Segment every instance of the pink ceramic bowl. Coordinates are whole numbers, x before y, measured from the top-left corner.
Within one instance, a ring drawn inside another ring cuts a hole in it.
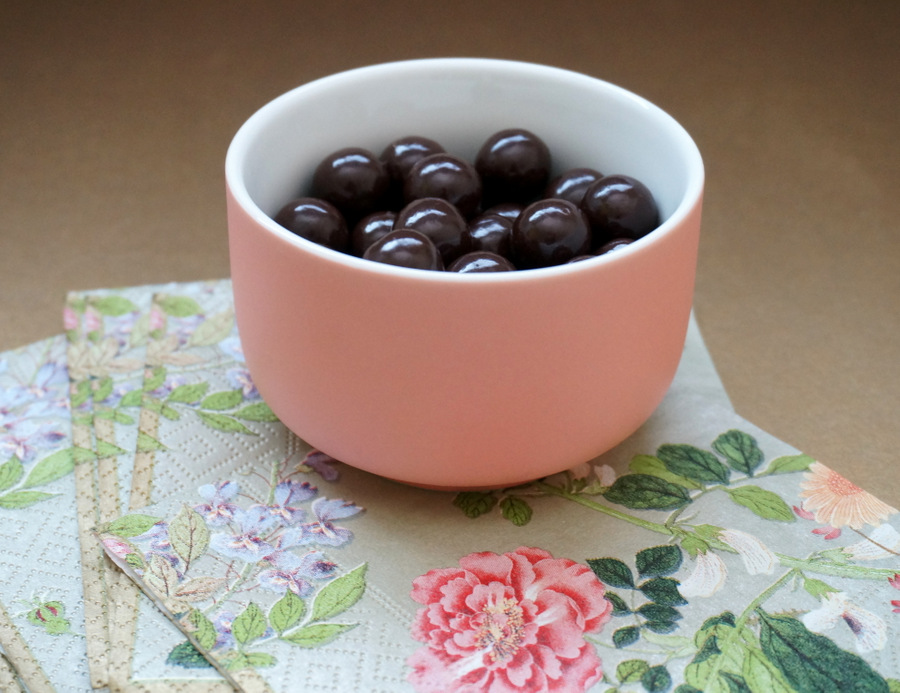
[[[685,130],[658,107],[616,86],[581,74],[533,64],[481,59],[435,59],[384,64],[345,72],[301,86],[265,105],[242,126],[229,148],[226,166],[230,255],[237,321],[248,366],[263,397],[286,425],[313,446],[350,465],[406,483],[435,488],[486,488],[513,485],[567,469],[607,451],[639,428],[662,400],[679,363],[692,303],[704,176],[701,155]],[[269,216],[307,187],[319,159],[345,146],[361,146],[379,152],[396,137],[413,134],[434,138],[449,151],[472,160],[480,144],[493,132],[510,127],[527,128],[542,137],[552,150],[555,173],[576,165],[635,176],[653,191],[665,221],[658,229],[621,252],[569,265],[518,272],[464,275],[397,268],[341,254],[297,237],[273,222]]]

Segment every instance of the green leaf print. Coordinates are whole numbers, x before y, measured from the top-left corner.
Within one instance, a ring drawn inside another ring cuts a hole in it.
[[[699,490],[704,486],[697,482],[669,471],[664,462],[657,457],[649,455],[636,455],[629,463],[629,469],[632,473],[639,474],[644,474],[661,478],[678,486],[682,486],[694,490]]]
[[[784,456],[777,458],[770,463],[767,469],[768,474],[787,473],[801,471],[805,471],[815,460],[807,455],[803,454]]]
[[[597,558],[595,559],[587,559],[587,564],[602,583],[609,586],[619,588],[629,588],[634,589],[635,585],[633,575],[630,568],[623,561],[613,558]]]
[[[682,563],[682,553],[679,547],[674,545],[662,545],[641,550],[636,555],[636,567],[641,577],[652,577],[669,575],[677,571]]]
[[[278,418],[267,404],[263,402],[256,402],[240,409],[232,414],[237,418],[248,421],[261,422],[279,422]]]
[[[165,449],[165,446],[159,441],[143,431],[138,431],[136,447],[138,452],[150,452]]]
[[[344,633],[357,626],[355,624],[316,623],[299,628],[281,636],[282,639],[295,645],[307,648],[319,647],[332,641]]]
[[[473,519],[490,511],[497,503],[497,498],[492,493],[486,492],[469,491],[456,494],[453,501],[453,505],[461,509],[466,516]]]
[[[165,368],[161,366],[157,366],[150,372],[149,376],[145,376],[145,380],[142,387],[143,392],[151,392],[157,389],[163,385],[167,376],[167,372]]]
[[[4,464],[0,465],[0,491],[4,491],[14,486],[20,481],[24,474],[24,468],[19,459],[15,455],[8,460]]]
[[[193,669],[199,669],[212,668],[212,666],[190,641],[184,641],[173,648],[166,660],[167,664]]]
[[[861,693],[889,693],[888,683],[870,667],[861,657],[843,650],[827,637],[811,632],[796,618],[770,615],[762,609],[756,609],[760,619],[760,643],[764,654],[776,665],[790,685],[800,693],[810,693],[827,690],[846,691],[850,690]]]
[[[185,563],[185,572],[187,572],[192,562],[204,555],[209,545],[210,533],[205,521],[201,515],[185,504],[168,526],[168,535],[173,550]]]
[[[764,456],[755,439],[748,434],[737,430],[731,430],[717,437],[712,446],[714,450],[724,457],[732,468],[749,476],[763,463]]]
[[[99,313],[104,316],[111,317],[119,317],[128,313],[135,312],[139,310],[137,306],[131,301],[123,296],[115,295],[110,296],[92,297],[89,302],[92,307]]]
[[[368,564],[362,564],[348,573],[337,578],[326,584],[315,596],[311,610],[311,621],[322,621],[344,612],[356,603],[363,595],[365,588],[365,576]]]
[[[763,519],[785,522],[794,522],[796,519],[790,507],[778,494],[753,485],[726,490],[733,501],[747,508]]]
[[[111,377],[107,376],[98,381],[95,381],[92,396],[95,402],[101,402],[107,399],[112,394],[113,388],[113,381]]]
[[[142,402],[143,394],[142,390],[131,390],[124,395],[120,401],[120,406],[125,407],[136,407],[141,406]]]
[[[757,691],[767,693],[794,693],[792,689],[776,666],[765,657],[762,652],[754,648],[748,648],[746,652],[741,673],[744,680],[752,691]]]
[[[651,603],[647,603],[637,609],[637,613],[649,621],[663,623],[674,623],[682,618],[681,613],[673,607],[663,604]]]
[[[503,517],[519,527],[526,525],[531,520],[532,514],[532,510],[529,504],[522,498],[515,496],[505,496],[500,503],[500,509]]]
[[[33,466],[23,484],[23,488],[31,488],[44,485],[60,479],[73,471],[75,464],[75,457],[72,448],[54,452]]]
[[[201,382],[202,383],[186,384],[175,387],[166,399],[167,402],[190,404],[200,401],[205,395],[209,388],[209,383]]]
[[[673,510],[689,504],[691,499],[687,489],[657,477],[640,474],[629,474],[618,478],[604,495],[607,500],[634,509]]]
[[[98,458],[105,459],[119,456],[128,452],[122,448],[102,439],[98,439],[96,442],[96,450]]]
[[[234,311],[229,309],[221,313],[209,316],[200,323],[188,337],[188,346],[210,346],[218,343],[230,335],[234,325]]]
[[[201,313],[203,308],[192,298],[185,296],[181,296],[165,295],[161,294],[156,297],[155,304],[161,308],[167,315],[175,317],[189,317]]]
[[[253,435],[257,435],[237,420],[229,416],[213,412],[199,411],[196,413],[203,423],[213,429],[228,433],[239,433]]]
[[[728,468],[724,465],[711,453],[691,445],[681,444],[664,444],[658,448],[657,455],[671,472],[702,483],[713,483],[728,484],[730,473]]]
[[[15,492],[10,492],[0,496],[0,508],[9,509],[22,509],[56,496],[57,494],[46,493],[34,491],[19,491]]]
[[[241,404],[243,400],[243,392],[240,388],[235,390],[218,392],[208,395],[201,401],[200,406],[205,409],[217,411],[221,411],[231,409]]]
[[[646,661],[637,659],[632,659],[620,662],[616,669],[616,678],[621,683],[628,683],[640,681],[642,676],[650,669],[650,665]]]
[[[277,662],[276,658],[272,655],[262,652],[238,652],[226,661],[226,668],[230,671],[238,671],[250,668],[260,668],[274,666]]]
[[[640,680],[644,689],[650,693],[663,693],[671,688],[672,680],[671,676],[665,667],[661,665],[657,665],[649,668],[642,676]]]
[[[289,590],[271,608],[269,614],[269,621],[276,632],[280,635],[297,624],[303,616],[306,610],[305,602],[293,592]]]
[[[663,577],[655,577],[639,585],[638,588],[643,594],[651,600],[659,604],[670,606],[675,606],[687,604],[687,601],[682,597],[677,588],[679,583],[675,579]]]
[[[188,619],[193,629],[193,636],[204,650],[210,650],[215,646],[217,639],[217,633],[214,624],[200,611],[195,609],[190,612]]]
[[[626,602],[617,594],[613,592],[607,591],[605,597],[611,603],[613,608],[612,613],[613,616],[624,616],[632,613]]]
[[[156,524],[162,520],[162,518],[136,513],[120,517],[107,524],[103,529],[104,532],[123,538],[129,538],[141,535],[147,532]]]
[[[727,672],[723,672],[719,674],[722,681],[723,680],[727,686],[728,693],[752,693],[745,680],[741,676]]]
[[[251,641],[259,638],[265,633],[267,625],[265,616],[260,608],[255,603],[250,602],[243,612],[235,618],[232,624],[232,633],[239,644],[243,645]]]
[[[640,639],[640,629],[636,626],[628,626],[615,630],[612,637],[615,647],[620,649],[628,646],[636,642]]]

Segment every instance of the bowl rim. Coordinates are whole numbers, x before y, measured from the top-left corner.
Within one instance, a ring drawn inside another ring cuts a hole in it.
[[[357,67],[318,78],[300,85],[274,98],[255,111],[240,127],[229,144],[225,159],[226,188],[238,206],[260,227],[282,241],[321,259],[356,271],[431,282],[462,282],[466,284],[480,284],[486,282],[521,282],[571,273],[586,272],[605,264],[625,261],[680,225],[702,200],[705,180],[704,164],[697,145],[683,126],[668,113],[642,96],[605,80],[572,70],[531,62],[490,58],[444,57],[392,61]],[[655,230],[619,251],[598,256],[585,261],[547,267],[507,272],[475,273],[440,272],[401,267],[368,260],[322,246],[292,233],[278,224],[256,204],[246,187],[242,173],[243,163],[261,125],[265,123],[270,113],[280,110],[285,102],[293,101],[304,93],[347,81],[394,72],[417,72],[457,70],[476,71],[486,68],[531,74],[546,78],[561,79],[601,88],[633,102],[667,122],[685,161],[688,175],[685,191],[676,208]]]

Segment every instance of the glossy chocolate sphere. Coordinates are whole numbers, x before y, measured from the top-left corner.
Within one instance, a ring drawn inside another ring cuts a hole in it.
[[[577,205],[581,204],[587,188],[597,180],[603,177],[603,173],[591,168],[574,168],[563,173],[555,178],[549,183],[544,191],[543,197],[565,199]]]
[[[302,197],[285,204],[274,217],[274,221],[299,236],[311,241],[338,251],[344,252],[348,251],[349,233],[344,218],[337,208],[325,200],[309,197]]]
[[[378,209],[382,204],[389,187],[389,176],[383,164],[373,153],[365,149],[356,147],[349,147],[335,151],[321,161],[315,170],[313,177],[311,194],[330,202],[344,214],[350,224],[354,224],[359,218]]]
[[[404,184],[404,198],[407,203],[420,198],[435,197],[445,199],[455,206],[464,217],[469,218],[477,212],[481,203],[482,187],[480,178],[472,165],[466,161],[451,154],[440,153],[428,156],[415,163],[407,174]]]
[[[505,257],[509,257],[511,253],[510,239],[513,223],[510,219],[499,215],[486,213],[478,216],[469,222],[466,233],[468,239],[465,244],[472,251],[484,251],[498,254]]]
[[[499,131],[487,139],[476,156],[475,167],[481,177],[484,190],[483,195],[486,204],[490,205],[502,202],[528,203],[538,197],[545,188],[550,175],[551,155],[548,147],[539,137],[527,130],[514,128]]]
[[[442,198],[430,197],[415,200],[406,205],[398,214],[395,223],[395,228],[414,229],[428,236],[437,248],[446,264],[468,250],[465,245],[467,225],[465,220],[455,206]]]
[[[574,204],[565,200],[552,199],[538,201],[525,208],[513,226],[511,237],[513,260],[520,269],[536,268],[562,264],[579,255],[586,254],[590,246],[590,227],[584,213]]]
[[[396,229],[372,244],[366,251],[364,255],[365,259],[377,262],[415,269],[432,270],[443,270],[444,266],[439,252],[436,247],[428,237],[417,231],[409,229]]]
[[[379,211],[366,216],[355,225],[351,233],[350,243],[353,254],[361,257],[371,244],[393,230],[397,214],[392,211]]]
[[[614,238],[621,237],[636,239],[641,238],[659,225],[659,214],[656,203],[649,189],[642,183],[634,178],[624,175],[608,175],[595,182],[587,189],[581,206],[588,218],[594,233],[594,245],[598,246]]]

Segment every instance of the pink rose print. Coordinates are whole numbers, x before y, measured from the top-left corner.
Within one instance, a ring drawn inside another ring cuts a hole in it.
[[[605,588],[588,567],[567,559],[557,559],[542,549],[524,547],[501,555],[488,552],[470,554],[459,561],[459,568],[435,569],[414,580],[411,597],[421,604],[410,634],[424,645],[407,660],[413,670],[408,677],[417,690],[444,693],[571,692],[584,691],[602,678],[602,666],[593,646],[585,640],[584,634],[599,632],[611,616],[612,605],[605,597]]]

